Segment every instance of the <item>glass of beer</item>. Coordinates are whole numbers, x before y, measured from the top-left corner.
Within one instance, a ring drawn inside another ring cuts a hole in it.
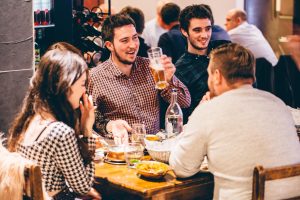
[[[166,81],[164,69],[161,63],[162,49],[159,47],[154,47],[152,48],[151,48],[147,51],[150,62],[150,66],[151,72],[155,82],[155,88],[161,90],[167,87],[168,85],[167,81]]]
[[[145,144],[144,139],[146,135],[146,131],[145,126],[144,124],[136,123],[132,125],[131,142],[140,143],[145,147]]]

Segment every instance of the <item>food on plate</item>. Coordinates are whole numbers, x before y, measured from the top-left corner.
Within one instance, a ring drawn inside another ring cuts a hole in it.
[[[151,134],[145,136],[147,140],[152,141],[160,141],[161,139],[159,136],[155,135],[149,135]]]
[[[146,177],[151,178],[162,178],[170,169],[169,165],[167,165],[167,164],[155,161],[142,161],[138,163],[137,162],[136,168],[139,174]]]

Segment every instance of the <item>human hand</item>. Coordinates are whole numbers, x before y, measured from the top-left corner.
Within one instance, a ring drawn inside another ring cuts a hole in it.
[[[115,120],[113,121],[109,121],[107,125],[107,130],[112,133],[114,137],[114,141],[116,145],[125,144],[129,143],[128,142],[128,132],[131,132],[132,130],[132,129],[129,125],[125,120]]]
[[[167,55],[162,55],[161,58],[161,63],[164,69],[165,73],[165,75],[167,82],[171,82],[173,76],[176,70],[176,69],[173,63],[172,64],[172,60],[171,58],[166,56]]]
[[[92,128],[95,121],[95,112],[96,106],[93,105],[93,102],[92,97],[90,94],[88,97],[88,95],[84,93],[82,96],[83,103],[81,100],[80,103],[81,118],[80,121],[80,129],[84,136],[89,137],[93,136],[92,135]]]
[[[209,91],[207,92],[205,92],[207,93],[203,96],[201,102],[200,100],[200,104],[201,104],[210,100],[211,99],[211,95]]]
[[[94,200],[102,200],[102,198],[100,194],[101,193],[99,193],[93,188],[91,188],[89,192],[86,194]]]

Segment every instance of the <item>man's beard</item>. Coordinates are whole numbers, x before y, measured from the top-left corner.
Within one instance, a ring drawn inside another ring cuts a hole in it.
[[[206,47],[200,47],[196,45],[193,41],[190,41],[191,46],[196,49],[199,50],[206,50],[208,48],[208,44]]]
[[[135,58],[134,61],[129,61],[121,58],[121,57],[116,50],[115,48],[114,50],[115,54],[118,60],[122,63],[126,65],[130,65],[134,63],[135,62]]]

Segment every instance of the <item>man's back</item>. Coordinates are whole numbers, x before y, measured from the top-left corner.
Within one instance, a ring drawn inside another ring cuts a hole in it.
[[[158,44],[158,46],[162,48],[164,54],[172,58],[172,62],[175,63],[177,63],[176,62],[184,52],[187,46],[186,38],[184,37],[180,31],[179,26],[180,25],[176,25],[173,27],[167,32],[162,34],[159,39]]]
[[[255,57],[256,58],[261,58],[261,57],[265,58],[274,66],[277,64],[278,60],[272,49],[270,45],[264,37],[262,33],[256,26],[249,24],[245,22],[243,23],[237,27],[228,31],[228,33],[232,42],[237,43],[251,50]]]
[[[300,163],[300,146],[295,129],[291,114],[288,109],[281,100],[269,93],[254,89],[249,85],[225,93],[198,107],[191,116],[188,129],[202,130],[202,132],[194,133],[198,135],[192,138],[197,141],[205,143],[208,147],[206,151],[208,158],[209,170],[214,174],[215,180],[215,190],[214,199],[251,199],[252,176],[253,170],[255,165],[260,164],[266,167],[279,166],[296,163]],[[271,197],[275,197],[281,199],[286,196],[281,197],[280,192],[291,195],[300,188],[300,178],[297,182],[292,183],[293,187],[285,187],[283,180],[283,185],[275,187],[283,190],[272,190],[272,192],[267,192],[273,186],[270,184],[266,186],[266,198]],[[193,154],[198,155],[197,150]]]
[[[225,189],[218,192],[221,198],[229,195],[242,194],[246,195],[251,193],[252,173],[255,165],[260,164],[267,167],[278,166],[295,163],[300,163],[300,145],[295,130],[291,114],[286,106],[276,97],[268,93],[247,87],[230,91],[217,98],[200,111],[202,116],[208,116],[198,120],[205,125],[209,121],[214,121],[216,126],[209,125],[201,130],[209,130],[205,134],[208,139],[209,147],[207,151],[209,158],[209,167],[215,176],[215,188],[219,187]],[[298,188],[300,188],[300,181],[298,177]],[[242,196],[232,199],[240,199]]]

